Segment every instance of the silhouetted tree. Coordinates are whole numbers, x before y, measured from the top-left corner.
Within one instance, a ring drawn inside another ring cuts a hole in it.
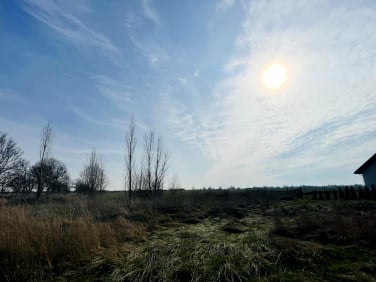
[[[32,192],[33,186],[32,178],[30,174],[30,172],[29,165],[27,161],[23,160],[19,167],[16,169],[14,174],[11,180],[8,185],[12,192],[18,194],[18,193],[27,194]]]
[[[15,142],[4,133],[0,134],[0,183],[1,193],[3,193],[6,188],[9,188],[9,185],[17,173],[17,171],[21,168],[24,163],[22,156],[22,152],[17,146]]]
[[[77,179],[75,182],[75,192],[83,194],[91,193],[90,189],[88,185],[89,184],[84,183],[81,179]]]
[[[37,188],[39,188],[39,183],[42,183],[41,191],[52,192],[58,193],[59,192],[69,192],[69,185],[70,181],[66,166],[64,163],[53,158],[48,158],[41,162],[36,163],[35,165],[31,167],[30,172],[33,182],[37,184]],[[42,179],[41,170],[43,173],[43,181]]]
[[[145,134],[144,141],[144,147],[145,163],[145,167],[144,172],[145,170],[145,180],[147,187],[148,191],[151,192],[152,190],[152,168],[155,155],[154,150],[155,135],[154,132],[150,131],[150,132]]]
[[[164,184],[167,170],[168,166],[169,157],[165,148],[162,141],[161,137],[156,138],[155,133],[151,131],[145,135],[144,142],[144,168],[141,172],[144,178],[143,183],[145,183],[146,189],[151,193],[155,194],[162,189]]]
[[[153,185],[154,193],[156,193],[163,188],[164,183],[168,165],[169,157],[162,142],[162,141],[161,137],[158,137],[156,143],[154,157],[154,174]]]
[[[43,129],[41,135],[41,142],[39,154],[39,163],[41,164],[39,167],[39,175],[37,189],[37,198],[39,198],[43,190],[44,180],[44,169],[47,167],[43,164],[48,157],[52,149],[53,135],[52,127],[50,122],[48,122],[46,126]]]
[[[143,165],[141,160],[141,164],[138,170],[135,174],[135,178],[134,189],[139,191],[143,190],[147,190],[144,188],[147,188],[145,174],[144,169],[145,169]]]
[[[135,176],[135,169],[136,171],[135,164],[135,150],[137,141],[135,135],[135,131],[136,127],[134,119],[134,116],[132,115],[130,123],[128,128],[126,132],[125,141],[126,152],[125,156],[126,174],[126,185],[128,189],[129,197],[130,202],[132,198],[132,189],[134,189],[134,182],[133,176]]]
[[[104,190],[108,183],[107,177],[106,177],[102,161],[98,157],[94,149],[90,154],[88,163],[80,174],[80,179],[76,183],[76,191],[79,192],[95,193],[104,191]]]

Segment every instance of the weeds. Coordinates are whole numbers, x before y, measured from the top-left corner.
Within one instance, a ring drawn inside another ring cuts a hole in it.
[[[319,280],[334,281],[371,281],[376,274],[375,226],[376,220],[374,213],[376,206],[373,202],[316,202],[304,200],[278,202],[277,196],[262,192],[266,198],[263,202],[258,194],[239,191],[226,192],[220,191],[211,194],[207,191],[190,191],[184,194],[181,190],[148,200],[138,199],[129,210],[122,193],[109,193],[94,197],[81,197],[77,195],[51,196],[38,202],[10,199],[0,201],[0,280],[11,281],[48,281],[52,280],[87,281],[261,281],[315,281]]]
[[[145,237],[145,229],[142,225],[133,223],[121,217],[111,222],[99,222],[85,212],[78,216],[71,217],[72,212],[68,211],[66,215],[62,217],[59,205],[55,211],[53,206],[47,205],[38,207],[6,206],[0,206],[0,224],[2,228],[0,234],[0,263],[5,277],[9,280],[44,280],[53,273],[61,273],[67,269],[73,268],[84,265],[94,258],[97,251],[104,248],[118,249],[123,242],[135,239],[139,240]],[[15,277],[8,277],[9,273],[14,273]]]
[[[326,206],[325,212],[320,212],[323,210],[320,205],[315,212],[311,207],[309,212],[302,213],[293,217],[290,220],[285,218],[283,219],[277,217],[275,220],[275,228],[273,232],[278,235],[307,240],[315,240],[325,244],[328,243],[343,245],[352,245],[356,244],[365,245],[376,246],[376,231],[374,227],[376,224],[376,215],[369,210],[373,206],[372,202],[365,206],[364,203],[359,205],[367,210],[360,209],[358,205],[345,205],[343,204],[330,206]]]

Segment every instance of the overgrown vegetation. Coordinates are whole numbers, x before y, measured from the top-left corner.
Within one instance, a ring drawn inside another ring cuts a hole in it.
[[[38,201],[33,197],[26,199],[11,198],[0,202],[0,280],[11,281],[44,281],[49,280],[94,281],[276,281],[373,281],[376,274],[376,233],[374,227],[376,223],[376,203],[371,201],[320,201],[298,200],[286,202],[278,200],[285,192],[281,190],[246,189],[247,190],[166,191],[155,198],[146,200],[135,195],[135,203],[130,208],[122,192],[105,193],[97,196],[81,196],[74,194],[42,196]]]

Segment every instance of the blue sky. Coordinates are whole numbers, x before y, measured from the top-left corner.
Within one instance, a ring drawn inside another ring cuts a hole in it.
[[[9,134],[24,151],[27,159],[35,161],[38,154],[40,131],[47,121],[51,121],[55,132],[53,156],[65,162],[73,179],[77,177],[87,159],[88,153],[94,148],[101,154],[110,180],[110,189],[121,189],[123,185],[124,134],[132,112],[137,120],[138,145],[141,150],[143,133],[152,129],[162,136],[170,155],[170,175],[177,174],[184,187],[221,186],[262,186],[266,185],[335,184],[362,183],[362,178],[352,173],[362,162],[375,153],[376,143],[376,47],[376,1],[326,1],[318,0],[286,1],[206,0],[53,1],[43,0],[9,1],[2,0],[0,4],[0,130]],[[284,64],[288,71],[288,79],[280,89],[271,91],[262,83],[262,74],[266,67],[275,61]]]

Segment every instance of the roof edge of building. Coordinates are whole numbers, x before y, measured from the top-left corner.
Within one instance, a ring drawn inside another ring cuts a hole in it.
[[[363,174],[366,169],[368,168],[368,166],[374,162],[376,162],[376,153],[372,156],[365,162],[356,170],[355,169],[354,174]]]

